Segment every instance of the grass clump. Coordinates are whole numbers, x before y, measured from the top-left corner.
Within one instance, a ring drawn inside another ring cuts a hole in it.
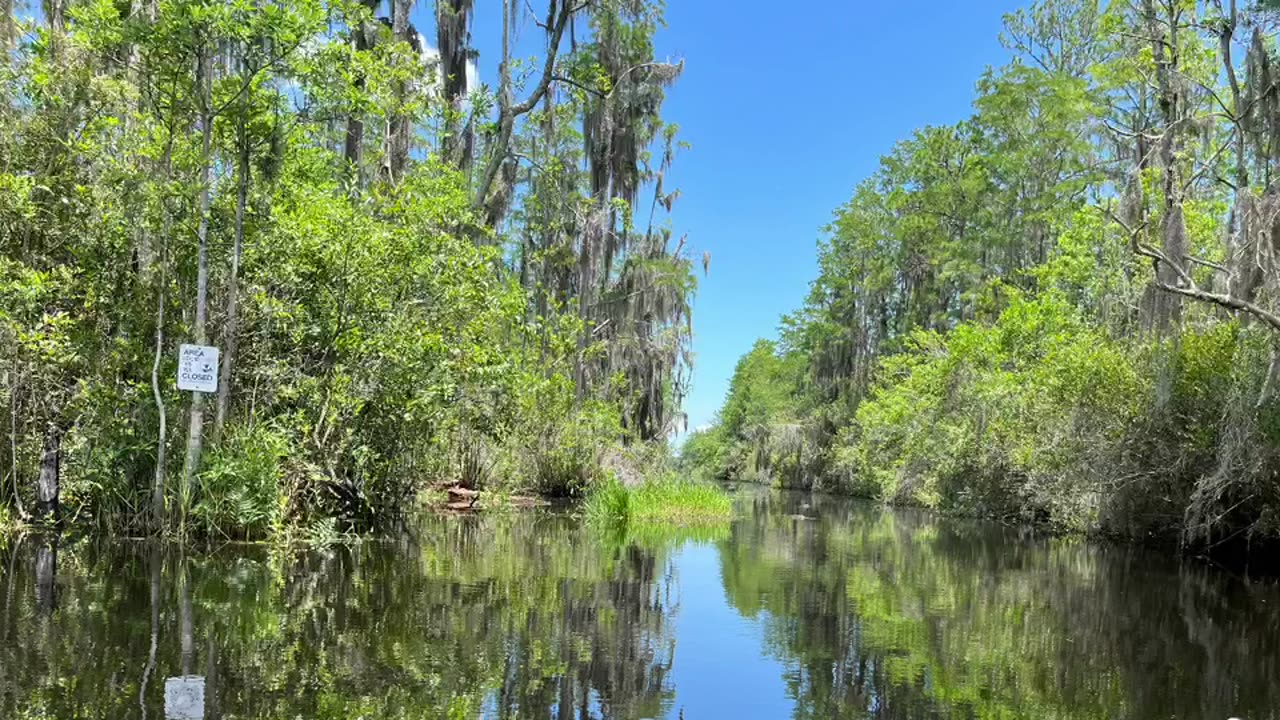
[[[709,483],[667,476],[632,487],[628,487],[615,479],[602,483],[586,498],[586,513],[592,520],[622,521],[634,523],[665,523],[688,525],[720,523],[729,520],[732,515],[731,499],[721,488]]]

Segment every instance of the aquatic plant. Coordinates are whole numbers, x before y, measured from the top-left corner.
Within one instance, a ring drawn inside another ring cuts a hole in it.
[[[615,479],[601,484],[589,495],[585,505],[585,511],[588,518],[599,521],[639,523],[706,524],[722,523],[732,517],[732,502],[726,491],[711,483],[667,475],[629,487]]]

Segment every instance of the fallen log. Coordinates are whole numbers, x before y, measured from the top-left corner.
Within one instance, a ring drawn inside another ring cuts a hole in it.
[[[465,504],[466,508],[474,505],[480,496],[480,492],[475,490],[455,486],[447,490],[450,506]]]

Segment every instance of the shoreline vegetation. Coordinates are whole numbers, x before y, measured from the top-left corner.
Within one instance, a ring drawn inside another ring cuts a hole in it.
[[[429,488],[456,486],[490,494],[582,498],[617,470],[613,458],[625,455],[639,476],[660,471],[690,378],[691,302],[698,282],[692,250],[669,226],[679,192],[667,177],[684,143],[662,113],[666,90],[679,79],[684,64],[655,56],[653,37],[664,21],[658,0],[577,3],[501,0],[500,56],[483,58],[494,84],[478,83],[471,2],[441,0],[428,28],[412,25],[410,1],[298,0],[269,5],[183,0],[136,4],[70,0],[29,15],[21,2],[0,9],[0,509],[9,524],[221,541],[373,532],[397,523]],[[180,392],[175,385],[181,343],[218,347],[217,393]]]
[[[688,438],[680,455],[686,472],[708,477],[823,490],[951,513],[1013,520],[1061,531],[1175,543],[1183,551],[1261,556],[1280,539],[1280,194],[1280,87],[1275,82],[1280,3],[1159,3],[1041,0],[1007,16],[1001,38],[1012,60],[978,78],[972,116],[956,124],[922,128],[898,143],[834,214],[819,245],[819,272],[802,307],[782,318],[777,340],[762,339],[739,361],[717,421]]]
[[[656,56],[653,37],[664,24],[661,0],[532,3],[505,0],[492,86],[473,81],[472,2],[440,0],[431,28],[413,27],[410,0],[294,0],[271,8],[209,0],[166,0],[145,6],[72,0],[31,16],[11,2],[0,23],[0,528],[90,528],[101,533],[223,540],[341,536],[395,525],[432,489],[587,500],[588,513],[695,523],[722,512],[709,487],[670,479],[669,472],[829,491],[1076,532],[1175,541],[1183,550],[1255,549],[1280,542],[1280,85],[1280,3],[1037,1],[1006,17],[1001,39],[1012,59],[977,78],[972,116],[956,124],[922,128],[893,147],[835,214],[818,248],[819,272],[803,305],[739,361],[717,423],[692,434],[676,462],[665,441],[681,427],[692,362],[692,297],[711,260],[674,235],[670,219],[681,192],[667,179],[685,143],[662,107],[684,64]],[[179,392],[175,379],[181,344],[219,347],[216,393]],[[526,64],[511,39],[520,27],[542,54]]]
[[[732,500],[724,490],[713,483],[683,478],[669,474],[629,486],[614,478],[596,487],[587,497],[583,507],[584,513],[590,522],[607,524],[611,523],[643,525],[704,526],[726,523],[732,518]]]

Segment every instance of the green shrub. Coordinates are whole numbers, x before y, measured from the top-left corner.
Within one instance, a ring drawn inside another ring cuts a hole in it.
[[[679,465],[683,472],[696,477],[710,478],[722,478],[725,474],[729,450],[729,443],[722,425],[717,422],[714,426],[693,431],[685,440],[680,449]]]
[[[585,513],[590,520],[599,522],[625,521],[631,517],[631,492],[617,479],[611,478],[595,487],[588,496],[584,505]]]
[[[578,404],[571,379],[560,373],[545,376],[531,372],[515,396],[517,400],[510,426],[506,431],[505,458],[501,463],[508,488],[527,490],[551,497],[581,497],[604,476],[601,463],[607,450],[618,445],[623,436],[618,407],[592,399]]]
[[[964,512],[1045,520],[1064,527],[1086,527],[1095,522],[1102,488],[1096,481],[1105,475],[1112,451],[1134,419],[1145,389],[1126,347],[1083,322],[1073,308],[1049,293],[1033,301],[1016,298],[993,325],[963,324],[945,336],[935,333],[917,333],[905,354],[889,358],[881,365],[879,383],[857,413],[855,426],[840,434],[833,464],[848,485],[875,497]]]
[[[993,324],[966,323],[948,333],[918,332],[903,353],[883,360],[874,389],[857,411],[856,422],[839,430],[831,452],[830,472],[842,488],[861,495],[957,512],[1044,522],[1062,529],[1106,531],[1128,535],[1182,534],[1184,541],[1204,542],[1244,530],[1272,534],[1280,516],[1280,455],[1273,435],[1280,407],[1273,397],[1261,403],[1269,343],[1256,332],[1242,332],[1233,322],[1191,328],[1169,341],[1117,340],[1084,320],[1075,309],[1050,292],[1030,301],[1017,296]]]
[[[264,537],[282,529],[290,503],[290,494],[285,486],[284,462],[292,448],[288,435],[267,424],[245,424],[231,427],[209,455],[206,470],[201,473],[198,494],[192,509],[193,516],[207,534],[247,538]]]

